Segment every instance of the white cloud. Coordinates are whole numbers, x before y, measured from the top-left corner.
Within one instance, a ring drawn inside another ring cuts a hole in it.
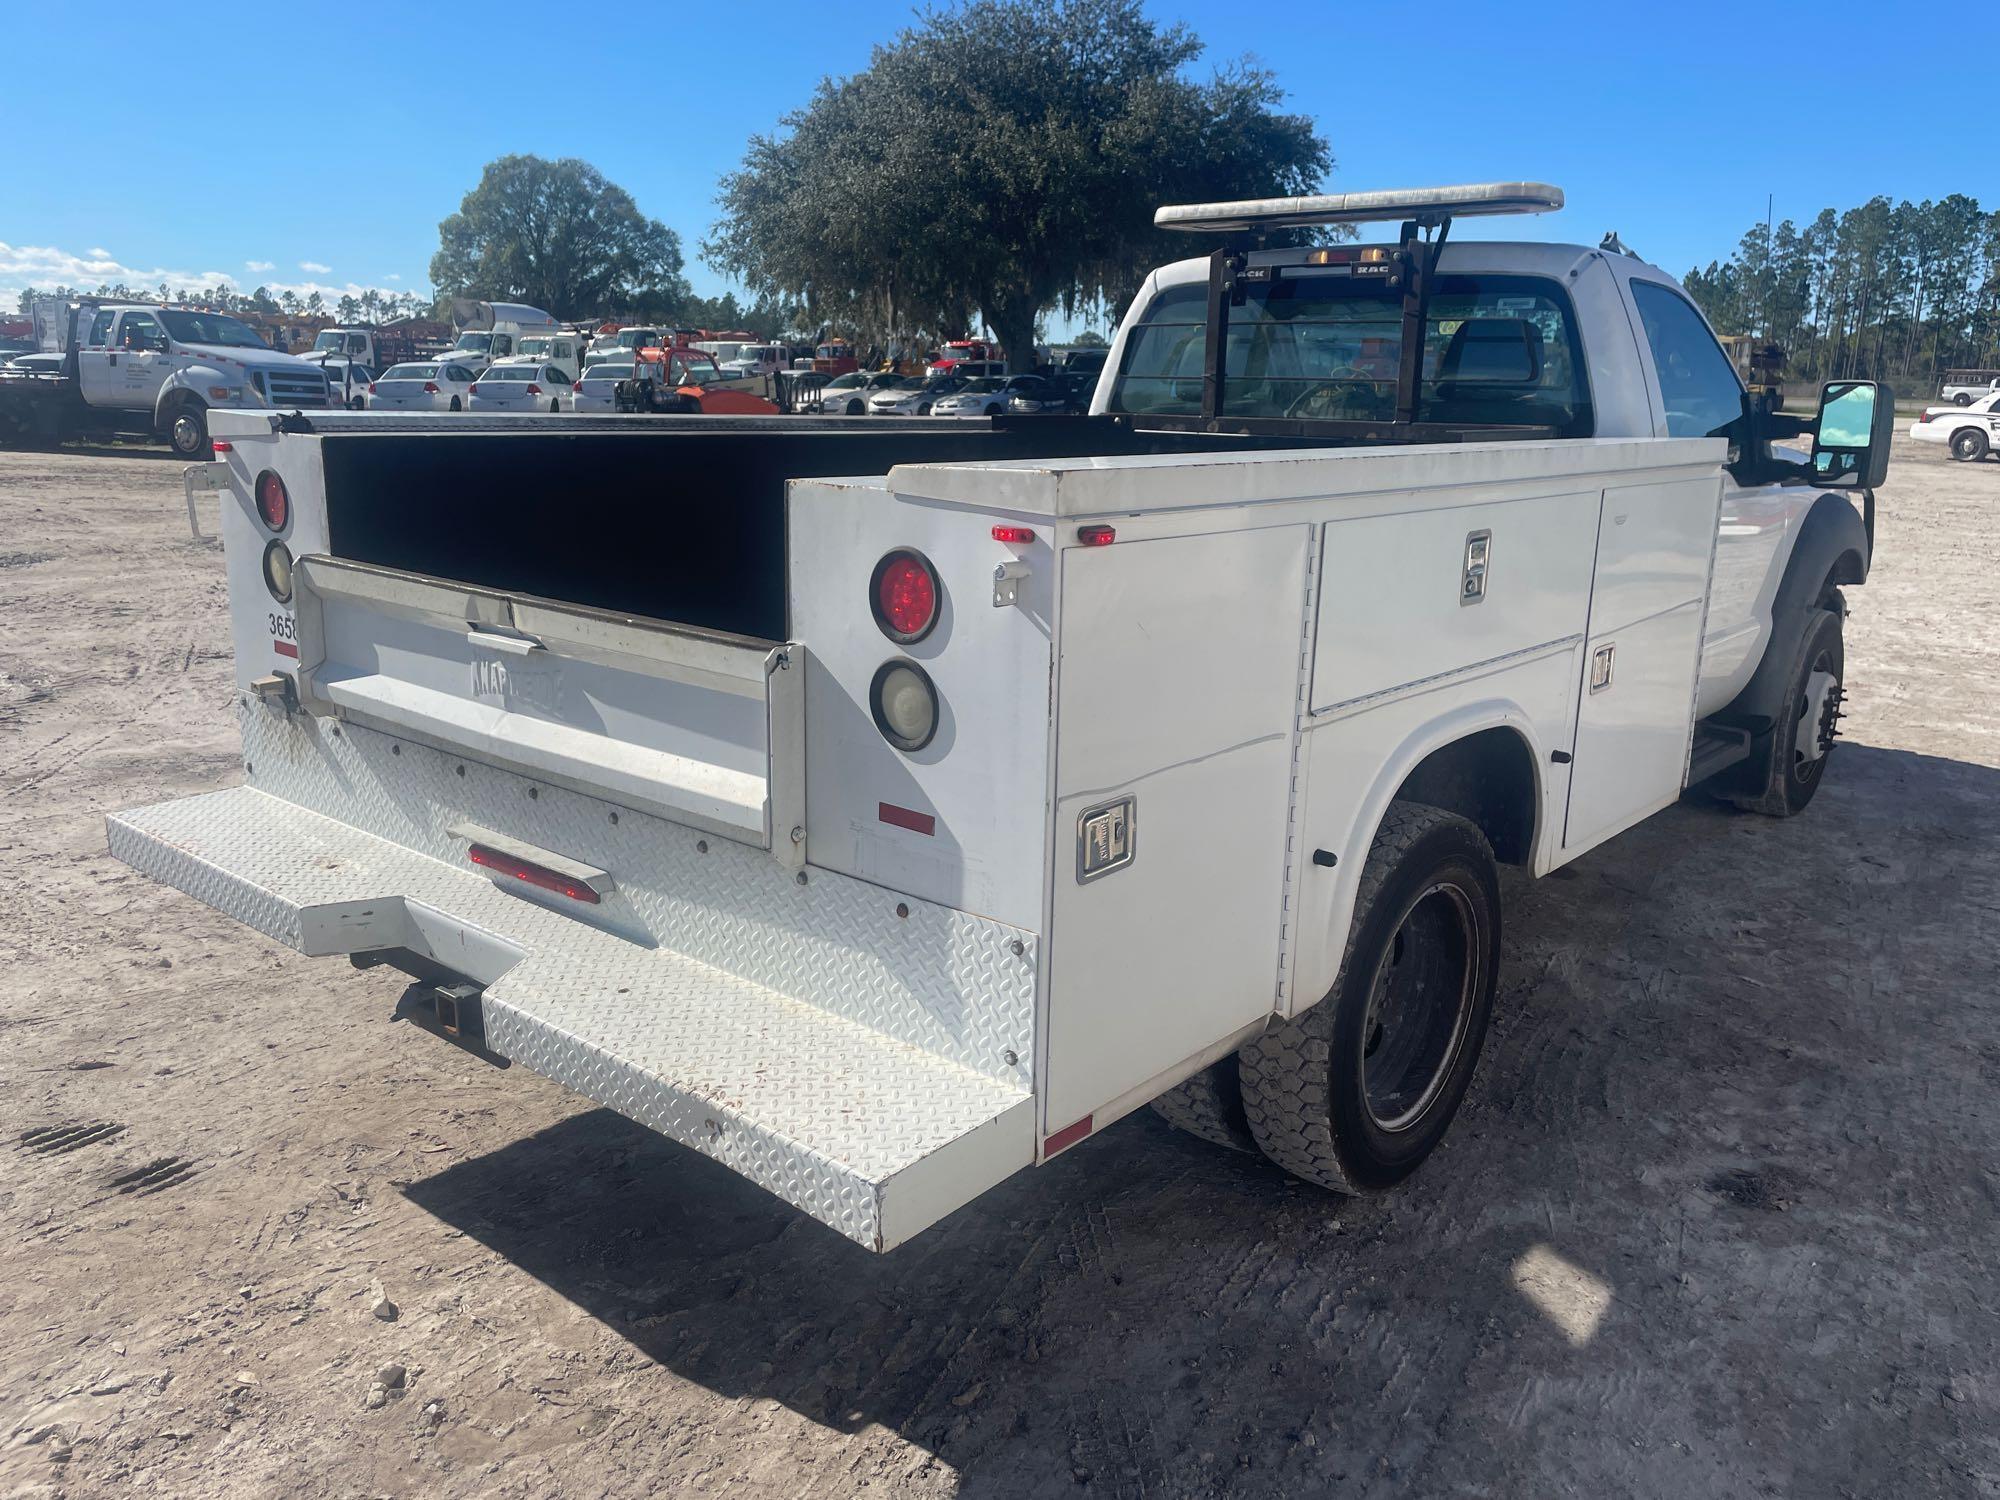
[[[388,273],[384,279],[391,282],[398,282],[403,279],[400,273]]]
[[[45,289],[63,285],[88,291],[102,284],[120,284],[150,292],[165,282],[175,292],[224,285],[243,292],[251,289],[240,276],[217,269],[196,269],[128,264],[98,246],[80,255],[50,246],[13,245],[0,241],[0,311],[12,311],[21,292],[31,287]],[[258,279],[274,296],[290,290],[303,299],[317,291],[329,307],[343,296],[360,296],[369,286],[353,282],[335,284],[315,278],[289,282]],[[251,267],[270,263],[246,262]],[[389,289],[378,284],[376,291]]]
[[[331,268],[324,264],[312,261],[301,261],[298,268],[303,271],[314,274],[325,274],[330,273]]]
[[[246,260],[245,265],[246,269],[254,273],[269,271],[275,269],[275,263],[267,260]]]

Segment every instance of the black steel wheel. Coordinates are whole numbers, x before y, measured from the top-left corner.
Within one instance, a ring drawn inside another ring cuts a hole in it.
[[[1762,783],[1757,793],[1733,798],[1739,807],[1779,818],[1801,813],[1817,793],[1834,746],[1845,700],[1842,613],[1839,596],[1833,593],[1830,606],[1813,611],[1802,637],[1787,694],[1788,714],[1754,743],[1750,762],[1761,772]]]
[[[1260,1149],[1286,1171],[1340,1193],[1387,1188],[1415,1171],[1440,1143],[1459,1107],[1478,1061],[1497,983],[1501,922],[1497,868],[1489,844],[1477,826],[1455,813],[1419,803],[1397,802],[1382,821],[1361,876],[1344,959],[1331,991],[1318,1005],[1241,1049],[1237,1063],[1245,1118]]]
[[[1953,458],[1962,461],[1976,461],[1984,457],[1989,450],[1990,444],[1986,434],[1976,428],[1965,428],[1954,434],[1950,440],[1949,449]]]

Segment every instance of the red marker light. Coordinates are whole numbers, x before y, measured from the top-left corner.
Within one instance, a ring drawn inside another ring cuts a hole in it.
[[[215,440],[211,442],[212,452],[219,454],[234,452],[232,443],[221,440]]]
[[[994,540],[1013,545],[1026,545],[1034,542],[1034,531],[1029,527],[1010,525],[996,525],[990,530]]]
[[[1108,525],[1089,525],[1078,528],[1077,541],[1083,546],[1103,546],[1112,544],[1116,538],[1115,529]]]
[[[589,885],[541,865],[526,861],[474,842],[468,849],[468,858],[474,864],[532,885],[588,904],[599,904],[601,897]]]

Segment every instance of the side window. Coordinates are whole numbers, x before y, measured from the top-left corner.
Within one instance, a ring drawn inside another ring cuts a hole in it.
[[[97,313],[91,323],[86,343],[90,348],[104,348],[108,343],[114,316],[110,310],[102,310]]]
[[[126,313],[120,321],[119,342],[122,347],[128,349],[164,348],[167,343],[158,321],[148,313]]]
[[[362,335],[353,335],[347,339],[347,348],[350,353],[358,355],[366,352],[366,337]]]
[[[495,358],[511,355],[512,351],[512,341],[510,336],[502,335],[494,335],[491,352]]]
[[[1666,411],[1668,435],[1679,437],[1719,436],[1742,415],[1743,390],[1734,369],[1698,312],[1681,296],[1663,285],[1634,279],[1630,284],[1656,370]]]

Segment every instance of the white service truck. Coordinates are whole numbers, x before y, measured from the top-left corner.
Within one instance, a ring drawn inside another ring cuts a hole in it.
[[[156,434],[183,457],[206,457],[209,451],[208,413],[222,407],[291,410],[323,409],[333,402],[326,373],[316,363],[271,349],[252,328],[228,314],[203,309],[87,301],[51,305],[37,310],[36,322],[52,352],[58,349],[65,355],[61,369],[32,376],[0,371],[0,435],[45,442],[93,432]]]
[[[1712,333],[1669,276],[1619,251],[1444,241],[1454,217],[1559,207],[1554,188],[1504,184],[1162,209],[1162,224],[1221,234],[1215,253],[1153,274],[1117,334],[1091,416],[968,424],[904,419],[217,417],[244,784],[110,817],[112,852],[300,951],[392,964],[417,977],[398,1013],[494,1060],[520,1062],[736,1170],[862,1245],[882,1251],[1149,1101],[1179,1124],[1341,1192],[1386,1189],[1418,1166],[1445,1135],[1479,1057],[1502,950],[1498,865],[1547,874],[1701,784],[1766,814],[1800,812],[1823,779],[1842,702],[1844,590],[1868,575],[1873,490],[1885,473],[1891,402],[1870,382],[1829,385],[1815,424],[1749,402]],[[1274,230],[1391,221],[1389,242],[1275,249]],[[586,479],[598,501],[579,525],[569,499]],[[1813,432],[1810,457],[1771,443]]]
[[[500,303],[460,298],[453,301],[453,324],[459,330],[452,346],[443,357],[476,373],[495,361],[519,354],[519,343],[525,336],[572,337],[550,314],[529,305]]]

